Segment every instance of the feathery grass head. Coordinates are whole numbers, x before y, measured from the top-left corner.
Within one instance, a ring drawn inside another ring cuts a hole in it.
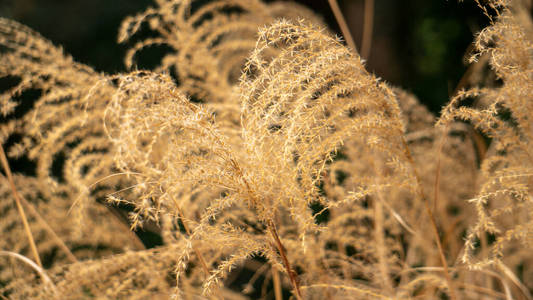
[[[504,257],[522,257],[526,253],[521,250],[531,249],[531,224],[528,220],[531,215],[531,171],[533,160],[531,143],[533,138],[533,130],[530,112],[533,108],[531,98],[532,93],[531,70],[532,59],[531,48],[531,37],[525,34],[532,31],[531,20],[514,17],[525,9],[518,2],[514,3],[490,1],[489,5],[495,9],[496,17],[492,24],[478,34],[475,44],[478,52],[472,57],[473,62],[481,56],[487,56],[491,68],[502,82],[502,86],[475,88],[460,92],[443,111],[439,124],[446,125],[457,119],[467,121],[491,139],[490,146],[481,167],[483,181],[477,195],[468,201],[475,205],[478,217],[477,223],[469,229],[462,261],[476,268],[492,264],[498,265]],[[486,243],[487,237],[495,241],[489,246],[484,245],[490,250],[475,254],[481,243]],[[472,98],[477,99],[478,107],[461,106],[461,101]]]
[[[256,289],[260,282],[277,295],[290,291],[295,299],[370,299],[439,298],[478,299],[531,298],[531,197],[532,171],[531,37],[533,26],[520,2],[490,1],[482,9],[492,24],[476,36],[474,60],[487,61],[501,84],[473,88],[456,94],[437,120],[411,94],[390,86],[365,70],[362,58],[329,34],[312,13],[286,1],[266,4],[256,0],[156,0],[157,6],[124,21],[118,37],[121,42],[139,40],[126,55],[126,66],[142,65],[149,46],[163,47],[166,52],[153,70],[111,75],[101,74],[76,62],[41,36],[16,22],[0,19],[0,77],[13,76],[13,85],[0,93],[0,109],[4,116],[0,137],[11,159],[25,159],[33,164],[30,172],[15,175],[15,187],[27,202],[30,228],[42,257],[52,257],[42,269],[8,258],[4,254],[29,253],[8,181],[0,177],[0,228],[7,237],[0,241],[0,294],[16,299],[57,297],[138,299],[171,297],[189,299],[200,297],[236,299],[260,296]],[[161,247],[145,248],[128,229],[142,227],[161,238]],[[66,244],[80,261],[67,261],[69,255],[59,254],[58,239]],[[462,104],[469,98],[476,99],[470,108]]]
[[[145,23],[154,33],[154,37],[142,39],[131,48],[126,56],[125,62],[128,67],[135,65],[135,57],[140,56],[145,48],[163,45],[173,50],[162,57],[156,71],[168,71],[176,74],[181,88],[200,102],[220,102],[232,104],[231,97],[232,88],[236,84],[247,55],[254,48],[258,27],[271,22],[280,17],[300,18],[304,17],[320,23],[320,19],[303,6],[296,4],[277,3],[267,4],[257,0],[219,0],[206,3],[195,0],[183,1],[157,1],[158,6],[134,17],[129,17],[123,22],[119,34],[119,42],[135,39],[135,35],[142,30]]]

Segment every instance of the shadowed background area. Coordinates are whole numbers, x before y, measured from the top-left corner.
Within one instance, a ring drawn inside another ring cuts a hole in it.
[[[465,70],[465,57],[470,53],[469,48],[474,34],[486,25],[486,19],[472,1],[440,0],[435,1],[419,0],[375,0],[373,30],[370,54],[367,58],[367,68],[386,81],[415,93],[432,111],[438,112],[458,82]],[[74,0],[1,0],[0,5],[0,16],[11,18],[31,27],[56,44],[61,46],[78,61],[89,65],[99,71],[110,73],[124,71],[123,56],[127,47],[116,43],[117,32],[121,21],[127,16],[140,12],[153,3],[149,0],[118,0],[112,1],[96,0],[92,1]],[[357,46],[360,50],[364,20],[364,0],[340,0],[339,4],[349,26]],[[322,16],[333,31],[341,34],[327,0],[319,1],[298,0]]]
[[[371,50],[367,62],[367,68],[383,79],[413,92],[435,112],[439,111],[465,70],[464,56],[468,54],[473,35],[487,22],[473,2],[444,1],[408,0],[404,1],[384,0],[376,0],[374,4],[374,19]],[[153,3],[149,0],[83,1],[48,0],[44,1],[28,0],[3,0],[0,5],[0,16],[14,19],[33,28],[56,44],[61,46],[77,60],[93,67],[97,70],[109,73],[124,71],[122,60],[126,47],[116,43],[117,30],[123,18],[141,11]],[[357,46],[361,46],[364,18],[364,0],[340,0],[339,4],[349,26]],[[301,0],[297,1],[308,6],[323,17],[332,30],[340,34],[339,28],[326,0],[322,1],[309,1]]]

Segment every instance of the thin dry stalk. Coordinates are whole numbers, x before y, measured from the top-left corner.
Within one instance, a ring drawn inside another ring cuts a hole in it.
[[[68,260],[73,263],[78,261],[76,257],[72,253],[70,250],[62,240],[48,224],[31,204],[23,198],[19,198],[29,211],[45,229],[52,237],[56,244],[66,255]]]
[[[497,262],[496,267],[500,270],[501,270],[504,275],[509,278],[510,281],[518,287],[521,292],[522,292],[526,299],[530,300],[533,299],[533,297],[526,286],[525,286],[509,268],[502,263],[501,262]]]
[[[351,34],[348,26],[342,13],[336,0],[328,0],[330,6],[332,11],[333,12],[338,24],[339,24],[340,28],[348,46],[357,52],[357,48],[355,44],[354,40]]]
[[[381,284],[386,293],[390,295],[393,291],[393,286],[389,274],[389,269],[387,265],[386,256],[387,258],[386,251],[384,223],[384,216],[383,197],[381,191],[378,190],[376,196],[377,198],[374,204],[374,228],[375,240],[377,244],[376,248],[377,250],[379,271],[381,274]],[[376,173],[379,173],[379,171],[376,167],[376,162],[372,159],[372,165]],[[380,185],[379,179],[381,174],[375,180],[376,187]]]
[[[48,224],[40,215],[36,209],[19,194],[14,183],[9,165],[4,151],[3,146],[0,145],[0,158],[2,162],[3,167],[6,173],[17,204],[17,207],[23,221],[26,233],[30,242],[30,245],[33,253],[39,266],[42,266],[29,226],[28,222],[23,209],[20,203],[24,204],[29,211],[53,238],[59,248],[66,254],[67,258],[70,262],[77,262],[77,260],[70,250],[59,237],[55,232]]]
[[[9,256],[19,260],[23,262],[28,265],[37,272],[42,279],[45,284],[49,284],[55,294],[58,295],[57,290],[53,282],[42,267],[38,265],[34,262],[26,257],[17,253],[8,251],[0,251],[0,256]]]
[[[275,300],[283,300],[282,291],[281,283],[278,271],[276,269],[272,268],[271,273],[272,271],[273,284],[274,288]]]
[[[361,56],[366,59],[370,58],[369,57],[372,43],[372,38],[374,19],[374,0],[365,0],[364,7],[364,16],[363,33],[361,47]]]
[[[36,245],[31,232],[27,218],[21,203],[22,201],[20,196],[15,186],[11,171],[6,157],[4,149],[2,145],[0,145],[0,159],[9,182],[12,191],[14,196],[18,211],[21,217],[24,227],[35,261],[40,268],[42,268],[42,264],[37,250]]]
[[[428,200],[425,196],[422,187],[421,179],[416,170],[414,160],[412,157],[410,150],[404,138],[402,136],[402,141],[404,145],[405,153],[408,160],[412,167],[418,186],[417,191],[422,201],[424,202],[426,211],[429,217],[431,222],[431,226],[434,233],[439,253],[440,260],[442,265],[444,269],[444,273],[448,286],[450,293],[449,297],[453,300],[458,299],[456,295],[454,285],[450,275],[449,269],[441,242],[435,217],[432,211],[430,204]]]
[[[433,207],[433,211],[436,211],[438,201],[440,194],[439,195],[440,188],[440,184],[441,164],[442,152],[444,144],[445,144],[446,138],[448,132],[448,128],[446,128],[443,132],[443,133],[440,140],[437,152],[437,160],[435,176],[434,185],[434,192]]]
[[[383,205],[382,201],[376,201],[374,206],[375,214],[375,232],[377,245],[377,249],[379,261],[379,267],[382,279],[382,283],[383,287],[387,294],[391,294],[393,289],[389,274],[389,269],[387,265],[386,256],[386,251],[384,225],[383,227],[384,217]]]
[[[284,265],[288,274],[291,284],[295,292],[295,295],[298,300],[302,300],[302,297],[298,281],[296,274],[292,269],[289,262],[285,252],[285,248],[282,243],[277,232],[276,226],[272,220],[269,220],[267,225],[269,231],[275,242],[275,245],[282,259]]]

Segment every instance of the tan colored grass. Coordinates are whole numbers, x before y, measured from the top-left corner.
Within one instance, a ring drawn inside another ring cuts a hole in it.
[[[0,180],[0,249],[5,255],[0,255],[0,296],[10,299],[52,299],[64,294],[73,299],[245,299],[263,281],[262,295],[280,300],[287,291],[296,299],[530,299],[533,287],[532,234],[533,137],[531,76],[533,24],[524,1],[496,1],[476,2],[492,22],[475,37],[473,61],[479,59],[439,117],[433,115],[411,94],[393,87],[366,71],[361,57],[329,33],[317,16],[295,4],[237,0],[199,2],[184,0],[156,0],[156,6],[123,21],[118,40],[134,42],[124,61],[135,71],[125,74],[102,75],[74,60],[37,33],[13,21],[0,18],[0,75],[17,78],[16,85],[0,94],[0,109],[7,119],[0,127],[0,137],[9,158],[23,157],[35,162],[35,176],[14,174]],[[138,70],[144,48],[164,44],[172,49],[154,70]],[[12,117],[20,94],[31,89],[38,91],[31,110],[18,118]],[[163,245],[148,250],[128,228],[150,230],[162,238]],[[19,201],[13,190],[39,213],[28,213],[26,231],[13,204]],[[12,260],[32,256],[51,257],[44,268]],[[491,83],[480,70],[485,61],[502,84]],[[239,275],[253,273],[246,287],[240,286]],[[154,33],[148,40],[136,36],[145,29]],[[24,238],[30,230],[33,243]]]

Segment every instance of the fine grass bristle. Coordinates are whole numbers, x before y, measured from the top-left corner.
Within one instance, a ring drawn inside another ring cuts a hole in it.
[[[73,60],[58,47],[24,25],[0,17],[0,78],[11,78],[12,85],[0,92],[0,122],[1,159],[6,176],[0,176],[0,297],[8,299],[282,299],[529,299],[533,290],[533,98],[533,23],[527,1],[475,1],[490,24],[475,36],[471,67],[439,116],[434,115],[410,93],[390,85],[366,70],[361,56],[328,31],[320,17],[301,5],[285,2],[264,3],[258,0],[156,0],[156,6],[124,20],[119,30],[118,42],[131,43],[124,61],[130,73],[105,75]],[[374,1],[366,1],[364,51],[369,57]],[[143,58],[149,47],[166,47],[161,56],[149,58],[156,66],[144,71]],[[12,175],[8,160],[27,160],[30,170]],[[330,1],[340,21],[340,10]]]

